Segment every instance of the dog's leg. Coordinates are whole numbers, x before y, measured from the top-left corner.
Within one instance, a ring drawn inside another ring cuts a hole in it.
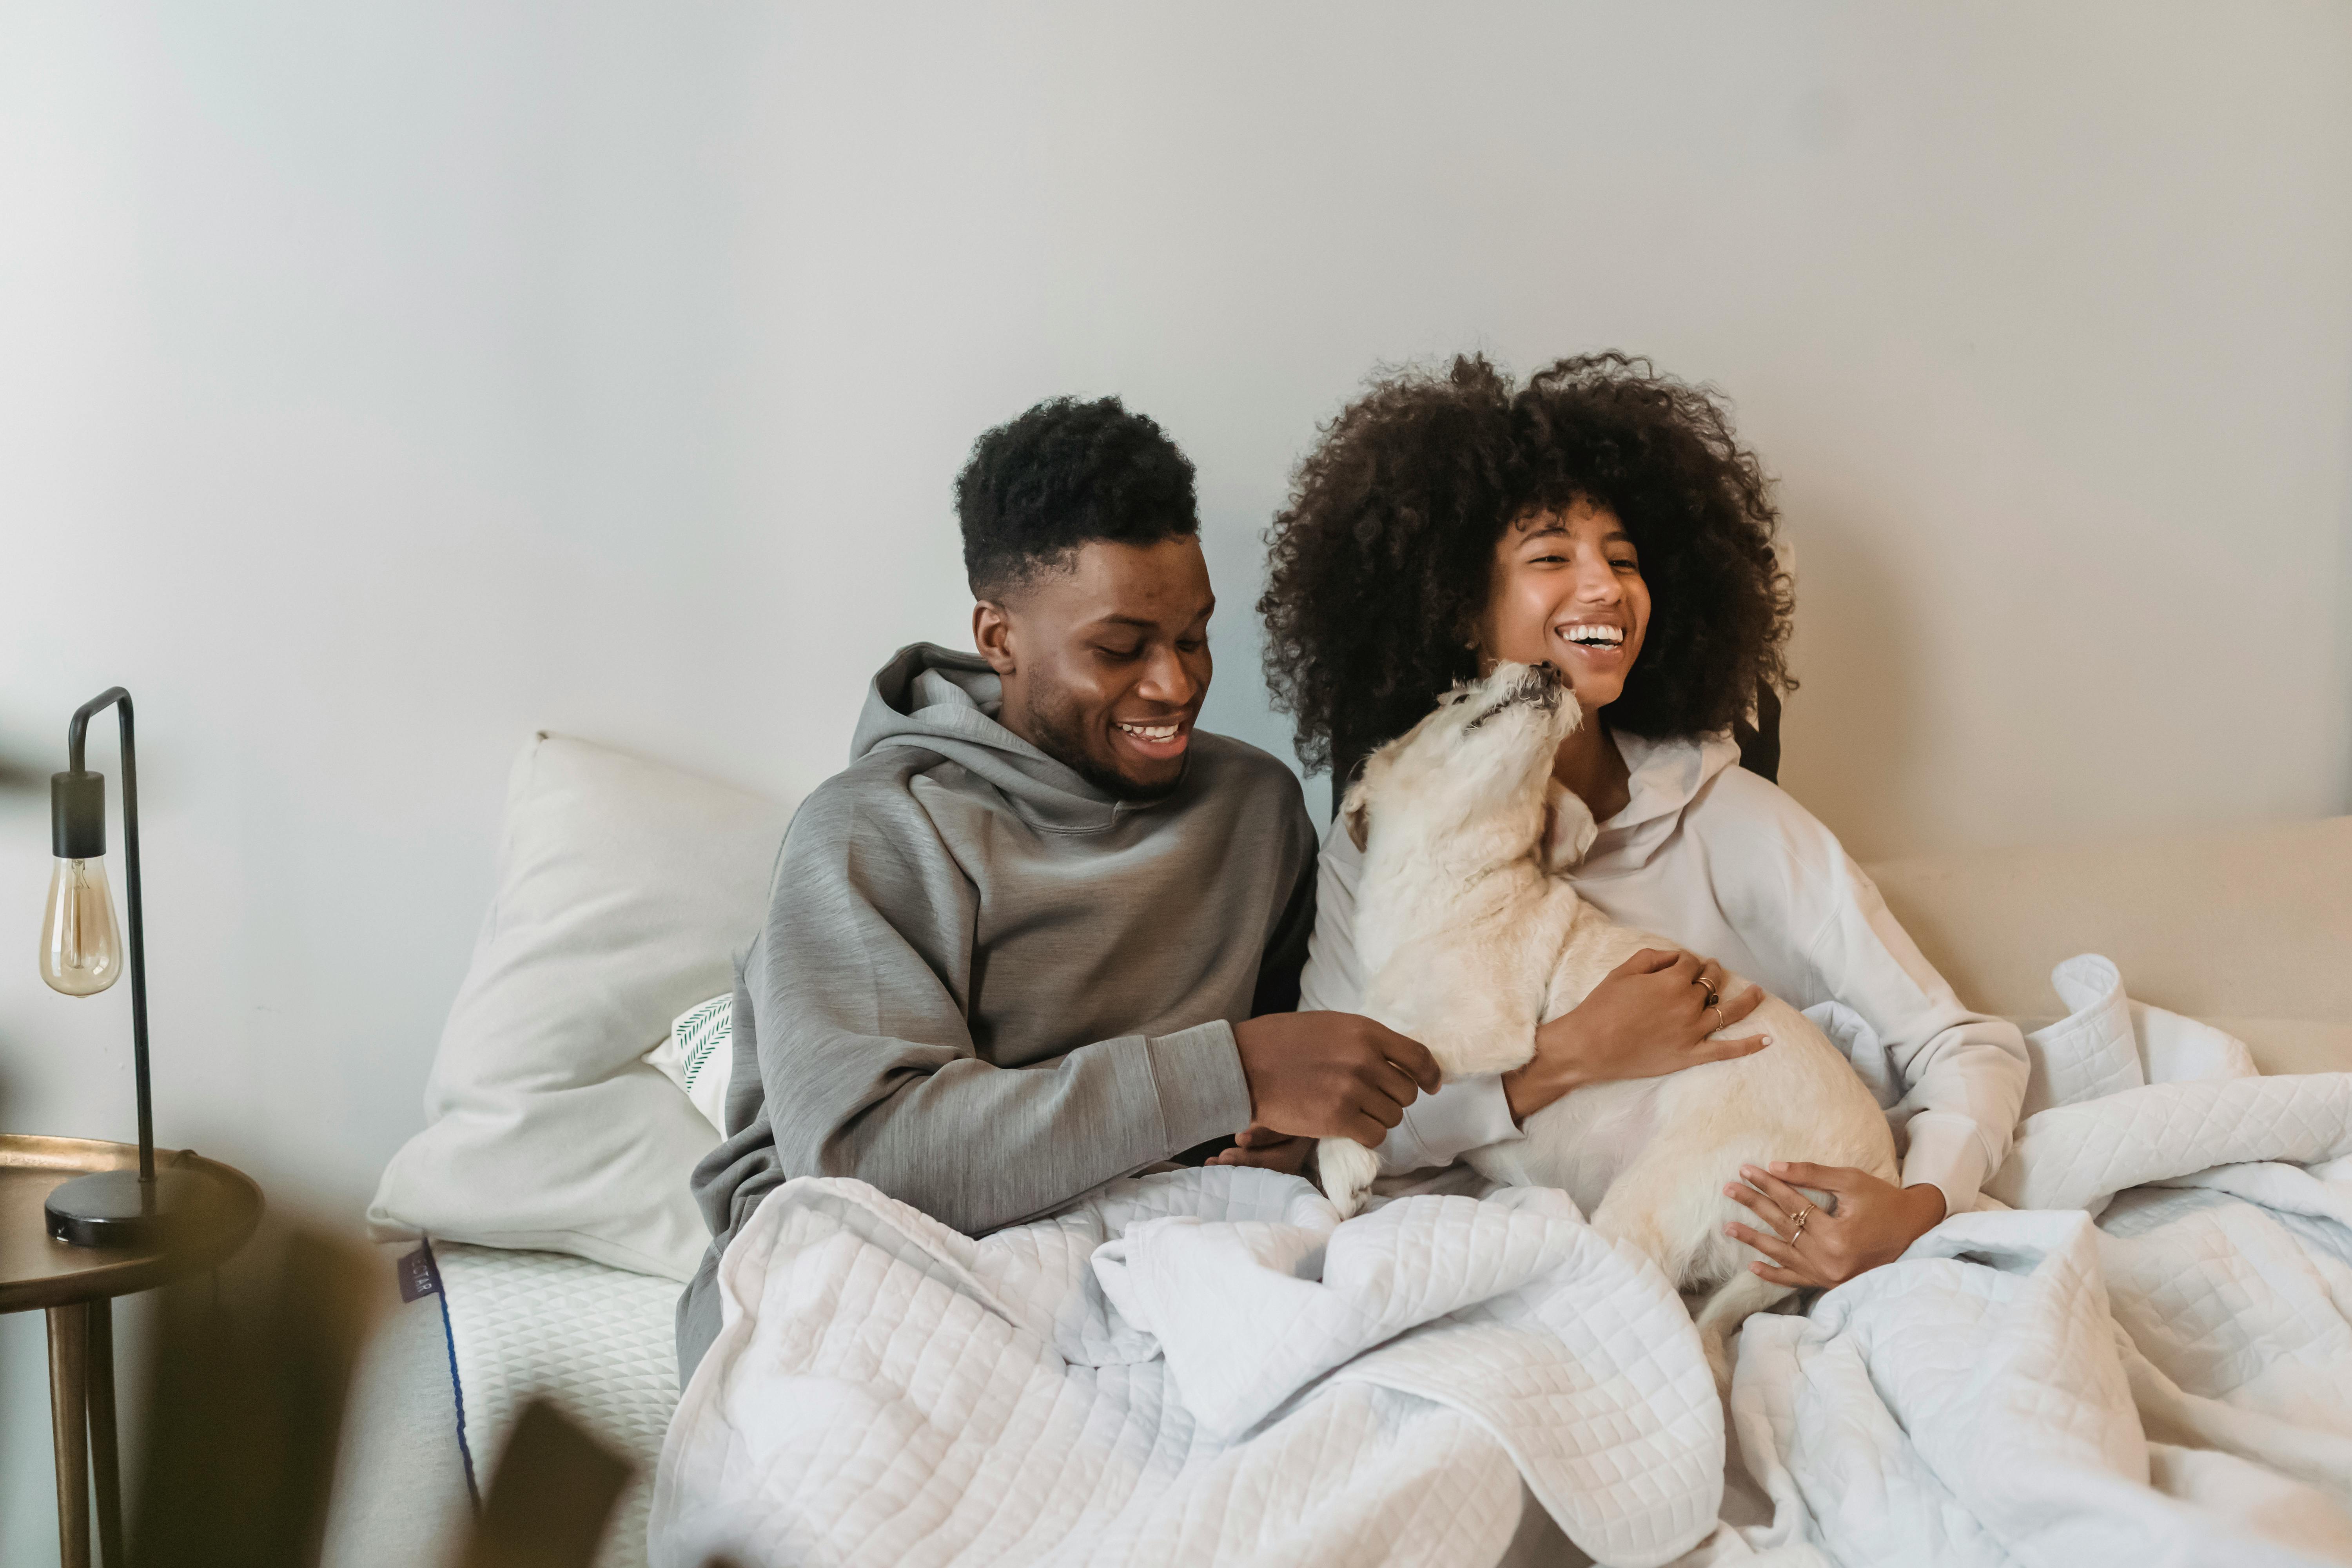
[[[1342,1220],[1356,1215],[1364,1195],[1379,1173],[1379,1158],[1375,1152],[1349,1138],[1324,1138],[1318,1143],[1317,1159],[1322,1187],[1328,1200],[1338,1208]]]
[[[1591,1226],[1611,1241],[1622,1241],[1632,1246],[1658,1265],[1674,1285],[1682,1261],[1672,1255],[1657,1215],[1651,1205],[1641,1200],[1632,1189],[1633,1185],[1621,1178],[1612,1185],[1590,1219]]]
[[[1707,1296],[1694,1317],[1702,1345],[1720,1393],[1727,1398],[1731,1382],[1731,1364],[1727,1341],[1749,1315],[1770,1307],[1792,1293],[1792,1288],[1768,1281],[1742,1266]]]
[[[1727,1339],[1751,1314],[1790,1294],[1790,1288],[1762,1279],[1746,1268],[1746,1248],[1720,1233],[1722,1210],[1747,1215],[1728,1200],[1695,1191],[1684,1173],[1691,1163],[1663,1144],[1654,1144],[1613,1182],[1591,1217],[1592,1227],[1610,1239],[1625,1241],[1652,1258],[1675,1289],[1711,1279],[1719,1280],[1695,1315],[1701,1343],[1720,1392],[1727,1397],[1731,1377]]]

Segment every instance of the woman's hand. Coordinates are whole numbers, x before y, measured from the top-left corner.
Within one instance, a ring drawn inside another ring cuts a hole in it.
[[[1754,985],[1738,997],[1720,996],[1725,971],[1711,960],[1680,951],[1643,949],[1612,970],[1575,1008],[1537,1029],[1535,1058],[1501,1077],[1514,1119],[1519,1121],[1575,1089],[1592,1083],[1663,1076],[1692,1066],[1748,1055],[1772,1043],[1767,1034],[1719,1041],[1707,1037],[1746,1018],[1765,998]]]
[[[1725,1194],[1748,1208],[1769,1230],[1763,1232],[1738,1222],[1727,1226],[1727,1234],[1762,1253],[1769,1262],[1750,1262],[1750,1270],[1773,1283],[1808,1289],[1832,1287],[1895,1259],[1946,1216],[1942,1191],[1930,1184],[1899,1187],[1855,1168],[1775,1162],[1769,1172],[1750,1165],[1740,1168],[1747,1184],[1728,1184]],[[1812,1205],[1797,1186],[1834,1194],[1837,1210],[1833,1215]]]
[[[1318,1140],[1309,1137],[1285,1135],[1255,1122],[1236,1136],[1234,1147],[1221,1151],[1204,1163],[1210,1165],[1239,1165],[1268,1169],[1300,1175],[1315,1150]]]

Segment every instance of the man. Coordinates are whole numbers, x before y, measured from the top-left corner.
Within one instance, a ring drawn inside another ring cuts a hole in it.
[[[1314,916],[1315,834],[1294,775],[1266,753],[1193,727],[1212,678],[1207,627],[1214,604],[1198,540],[1192,466],[1152,422],[1110,400],[1046,403],[981,437],[957,487],[978,657],[917,644],[875,677],[847,767],[808,797],[784,840],[767,919],[739,972],[728,1137],[694,1172],[694,1189],[715,1241],[678,1308],[681,1378],[688,1377],[719,1328],[717,1260],[765,1194],[795,1175],[855,1176],[972,1235],[1048,1213],[1102,1183],[1242,1134],[1259,1152],[1225,1156],[1297,1166],[1297,1139],[1343,1135],[1374,1147],[1439,1073],[1422,1047],[1352,1014],[1293,1012]]]

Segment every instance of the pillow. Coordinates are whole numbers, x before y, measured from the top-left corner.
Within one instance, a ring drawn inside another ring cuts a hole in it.
[[[786,806],[587,742],[541,732],[527,742],[510,777],[492,904],[449,1016],[426,1088],[427,1126],[393,1157],[367,1215],[378,1238],[420,1235],[494,1247],[562,1251],[638,1272],[688,1279],[709,1237],[687,1189],[691,1167],[716,1142],[710,1123],[645,1056],[682,1010],[731,984],[734,960],[761,921]]]
[[[2052,972],[2051,984],[2073,1012],[2069,1016],[2025,1036],[2032,1070],[2020,1120],[2057,1105],[2073,1104],[2143,1086],[2147,1081],[2132,1027],[2132,1015],[2116,964],[2097,954],[2081,954],[2063,962]]]
[[[697,1005],[673,1021],[671,1030],[644,1058],[679,1088],[721,1136],[725,1131],[725,1102],[732,1071],[732,991]]]

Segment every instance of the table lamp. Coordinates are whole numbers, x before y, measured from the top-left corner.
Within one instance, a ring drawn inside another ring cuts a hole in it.
[[[203,1180],[190,1172],[156,1171],[152,1146],[132,703],[129,692],[117,686],[76,710],[68,729],[68,771],[52,775],[52,829],[56,864],[43,925],[39,966],[44,982],[63,994],[85,997],[108,989],[121,976],[124,951],[107,879],[104,778],[84,768],[84,733],[89,719],[111,704],[119,707],[125,862],[139,1143],[138,1172],[110,1171],[80,1176],[57,1186],[45,1204],[48,1233],[57,1240],[85,1247],[148,1246],[157,1241],[174,1222],[190,1215],[206,1196]]]

